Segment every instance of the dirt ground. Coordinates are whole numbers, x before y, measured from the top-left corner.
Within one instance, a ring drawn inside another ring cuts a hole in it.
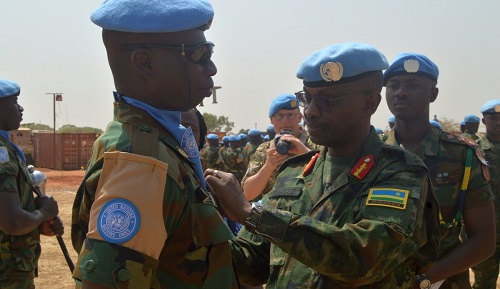
[[[75,194],[83,178],[84,174],[84,170],[74,171],[54,171],[46,169],[40,169],[47,177],[46,193],[51,195],[57,200],[59,207],[59,214],[65,226],[65,232],[63,238],[73,261],[76,263],[77,255],[71,244],[70,230],[71,220],[71,210]],[[56,238],[41,236],[42,248],[42,252],[39,263],[39,277],[35,279],[35,284],[37,289],[71,289],[75,287],[69,268],[62,253]],[[500,288],[500,279],[497,283],[497,288]],[[471,272],[471,280],[473,280],[473,275]]]

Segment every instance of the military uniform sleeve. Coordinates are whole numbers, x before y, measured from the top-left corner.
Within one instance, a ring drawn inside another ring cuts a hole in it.
[[[255,231],[295,259],[321,274],[339,282],[358,286],[375,282],[381,279],[412,255],[427,241],[422,224],[424,211],[430,188],[430,184],[426,171],[421,168],[416,170],[408,170],[396,173],[371,187],[365,188],[351,204],[353,210],[341,216],[346,221],[342,224],[334,225],[338,220],[325,215],[326,209],[320,216],[301,209],[297,202],[284,198],[277,202],[273,202],[273,192],[265,196],[264,203],[271,204],[265,206]],[[397,189],[405,194],[404,209],[379,205],[367,205],[370,189]],[[293,187],[293,184],[283,184],[285,172],[282,172],[276,186]],[[329,207],[328,198],[322,206]],[[434,221],[437,227],[437,217]],[[287,178],[292,181],[296,178]]]
[[[479,150],[476,149],[474,153],[472,161],[472,165],[470,175],[470,179],[465,197],[465,205],[464,210],[472,208],[480,207],[486,205],[490,201],[494,199],[494,196],[487,179],[485,178],[490,178],[489,174],[489,170],[486,162],[480,154]]]
[[[241,183],[242,185],[243,186],[247,178],[248,178],[256,174],[263,166],[266,160],[267,152],[268,146],[267,148],[267,143],[263,143],[258,147],[256,151],[250,158],[245,176],[243,178]]]
[[[17,178],[16,177],[19,172],[19,168],[15,160],[15,155],[8,153],[8,149],[6,147],[2,147],[0,142],[0,149],[2,150],[3,154],[2,153],[3,158],[0,163],[0,192],[18,192]]]

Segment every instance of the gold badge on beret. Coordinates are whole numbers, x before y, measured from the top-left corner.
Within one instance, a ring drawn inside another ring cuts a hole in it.
[[[498,113],[500,112],[500,105],[496,105],[494,106],[494,110],[497,114]]]
[[[333,81],[337,81],[341,79],[343,74],[343,67],[341,63],[339,62],[326,62],[328,63],[321,64],[320,67],[320,74],[324,81],[329,82]]]
[[[413,59],[409,59],[404,62],[404,68],[406,72],[410,73],[414,73],[418,72],[419,68],[419,63],[417,60]]]
[[[291,100],[290,105],[293,109],[294,108],[297,106],[297,101],[295,100]]]

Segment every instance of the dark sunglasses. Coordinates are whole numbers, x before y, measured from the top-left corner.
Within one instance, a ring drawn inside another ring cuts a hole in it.
[[[306,108],[310,105],[313,99],[314,99],[316,106],[319,110],[323,112],[327,112],[331,111],[334,107],[339,105],[343,99],[357,95],[368,94],[371,92],[365,90],[361,91],[357,91],[336,97],[330,96],[311,96],[307,94],[303,91],[296,92],[295,94],[299,102],[299,106]]]
[[[132,50],[140,48],[156,48],[172,50],[181,50],[181,57],[183,58],[187,56],[189,60],[196,64],[206,64],[211,58],[215,44],[208,41],[203,43],[186,45],[186,44],[175,45],[161,44],[125,44],[121,45],[123,49],[128,50]]]

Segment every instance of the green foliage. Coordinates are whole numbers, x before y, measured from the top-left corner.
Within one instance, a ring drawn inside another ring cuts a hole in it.
[[[238,134],[242,134],[243,133],[248,135],[249,129],[240,129],[240,132],[239,130]]]
[[[66,133],[93,133],[102,134],[103,132],[101,129],[89,127],[76,127],[75,125],[65,124],[67,125],[63,125],[59,130],[58,128],[57,132]]]
[[[53,128],[47,125],[39,123],[30,123],[28,124],[22,124],[21,127],[23,127],[31,129],[32,131],[37,130],[48,130],[52,131],[53,129]]]
[[[227,133],[231,131],[234,127],[234,122],[230,122],[227,116],[217,116],[213,114],[207,113],[203,113],[203,115],[208,131],[223,131]]]

